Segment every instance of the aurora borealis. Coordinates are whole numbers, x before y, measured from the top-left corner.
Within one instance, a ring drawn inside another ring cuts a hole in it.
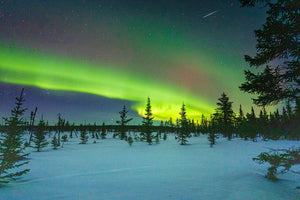
[[[105,104],[107,108],[111,107],[109,100],[118,99],[118,108],[114,108],[121,110],[123,104],[129,104],[132,110],[142,114],[145,107],[146,99],[150,96],[155,119],[165,120],[171,117],[176,118],[183,101],[187,106],[189,117],[197,119],[203,114],[208,115],[214,111],[216,100],[223,91],[229,95],[236,109],[241,103],[248,110],[251,105],[251,97],[239,91],[238,87],[244,79],[243,71],[247,66],[243,59],[243,55],[254,52],[255,42],[253,30],[263,24],[264,12],[240,7],[238,1],[109,1],[66,0],[58,1],[42,0],[13,1],[1,1],[0,6],[0,81],[3,87],[1,92],[2,96],[7,94],[9,90],[16,90],[22,87],[38,88],[30,91],[46,93],[50,99],[58,95],[66,99],[79,99],[77,103],[62,111],[70,114],[71,121],[87,120],[90,122],[99,121],[118,116],[114,109],[101,112],[100,108],[98,119],[87,118],[94,115],[88,113],[98,108],[91,108],[87,109],[85,105],[90,104],[89,98],[82,98],[82,94],[89,95],[92,100],[95,95],[107,98],[101,104]],[[40,112],[53,116],[58,113],[63,105],[49,109],[46,102],[37,97],[35,104],[42,108]],[[74,110],[80,110],[81,116],[74,114]],[[5,115],[5,111],[0,111],[0,114]],[[0,104],[9,103],[4,101]]]

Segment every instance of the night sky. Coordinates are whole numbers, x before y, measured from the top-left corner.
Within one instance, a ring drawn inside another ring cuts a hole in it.
[[[235,111],[241,103],[246,113],[252,105],[251,96],[240,91],[238,87],[244,80],[243,70],[249,67],[242,57],[246,54],[254,55],[256,42],[253,30],[261,27],[265,20],[265,10],[261,8],[241,8],[238,0],[171,0],[167,1],[113,0],[0,0],[0,115],[7,117],[15,99],[23,86],[25,90],[25,106],[29,108],[26,117],[37,105],[39,118],[42,114],[52,124],[60,112],[67,120],[77,123],[103,123],[114,124],[124,104],[130,108],[130,115],[136,119],[131,123],[141,123],[141,117],[137,114],[142,114],[146,104],[147,97],[151,98],[155,120],[177,118],[182,102],[186,104],[188,117],[198,119],[203,114],[207,115],[213,112],[216,107],[216,103],[222,92],[226,93],[234,103]]]

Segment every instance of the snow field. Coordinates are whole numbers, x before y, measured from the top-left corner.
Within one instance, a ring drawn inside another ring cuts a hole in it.
[[[259,165],[251,160],[259,154],[272,148],[288,148],[294,146],[299,146],[299,141],[261,141],[255,142],[238,139],[228,141],[224,138],[218,139],[214,147],[210,149],[206,134],[195,138],[189,138],[189,145],[180,146],[172,135],[168,135],[168,140],[150,146],[145,142],[136,142],[130,147],[127,142],[110,138],[103,140],[99,140],[94,144],[90,137],[88,144],[79,144],[79,138],[74,138],[58,150],[51,150],[50,145],[41,152],[34,152],[34,149],[28,149],[31,153],[29,157],[31,162],[26,166],[32,170],[20,179],[0,187],[0,200],[51,200],[55,199],[72,200],[82,199],[87,200],[116,200],[142,200],[176,199],[215,200],[224,199],[233,200],[237,199],[250,200],[300,200],[300,190],[295,188],[300,185],[300,175],[289,173],[279,176],[280,180],[274,183],[264,178],[268,165]]]

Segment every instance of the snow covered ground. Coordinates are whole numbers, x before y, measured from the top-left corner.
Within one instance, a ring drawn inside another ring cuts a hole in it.
[[[237,199],[246,200],[300,200],[300,190],[295,188],[300,185],[300,175],[289,173],[280,176],[280,180],[274,183],[263,177],[267,171],[267,165],[260,165],[252,161],[252,158],[257,156],[261,151],[268,151],[268,148],[286,148],[299,145],[299,141],[262,141],[254,142],[235,139],[231,141],[221,138],[217,140],[217,144],[211,149],[206,136],[202,136],[195,138],[189,138],[189,145],[181,146],[175,141],[174,136],[169,136],[166,141],[161,140],[159,144],[150,146],[145,143],[135,142],[131,148],[126,142],[111,138],[104,140],[100,140],[94,145],[90,139],[88,144],[79,144],[79,139],[75,138],[65,144],[63,149],[53,150],[49,147],[42,152],[35,152],[31,150],[29,167],[31,171],[18,180],[5,185],[0,188],[0,200],[7,200],[75,200],[79,199],[88,200],[146,200],[150,199],[157,200],[179,199],[212,200],[233,200]]]

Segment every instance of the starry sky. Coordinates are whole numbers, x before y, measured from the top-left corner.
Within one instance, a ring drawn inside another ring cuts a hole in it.
[[[236,111],[241,103],[246,112],[252,107],[251,96],[240,91],[238,87],[244,80],[243,71],[249,67],[242,57],[246,54],[254,55],[256,42],[253,31],[263,24],[266,16],[264,8],[241,8],[238,0],[162,0],[158,1],[122,0],[11,0],[0,2],[0,116],[7,116],[15,98],[23,86],[25,90],[26,106],[30,111],[38,106],[38,117],[42,115],[53,124],[60,112],[67,120],[77,123],[100,123],[114,124],[124,104],[129,108],[129,115],[135,118],[132,123],[141,123],[141,115],[145,108],[147,97],[150,97],[155,120],[177,119],[183,101],[186,105],[188,117],[198,119],[202,114],[209,115],[216,107],[216,103],[222,92],[226,93],[234,103],[233,106]]]

